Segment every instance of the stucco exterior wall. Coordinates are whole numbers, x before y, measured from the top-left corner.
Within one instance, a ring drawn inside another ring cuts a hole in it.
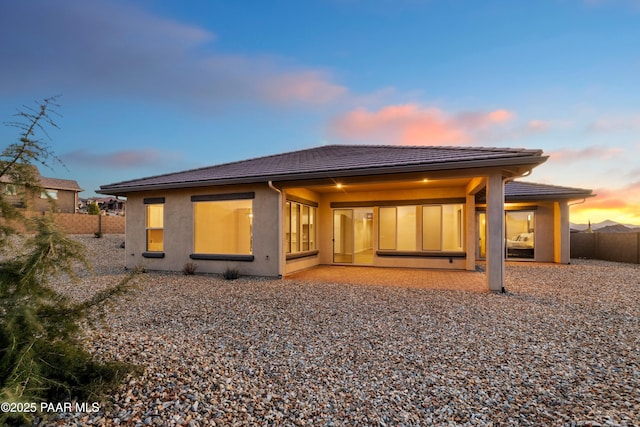
[[[534,260],[538,262],[554,262],[554,208],[553,203],[539,203],[535,212],[535,219],[536,223],[535,228],[535,256]]]
[[[197,272],[221,273],[228,268],[237,268],[241,275],[278,276],[278,210],[279,194],[272,190],[266,185],[214,187],[208,187],[174,190],[133,193],[128,195],[126,223],[127,230],[126,241],[126,258],[125,265],[129,268],[140,266],[153,270],[181,271],[186,262],[193,262],[198,265]],[[189,257],[194,251],[193,204],[191,196],[229,194],[227,193],[255,192],[252,211],[252,247],[253,261],[193,260]],[[144,198],[164,197],[164,258],[147,258],[142,255],[146,250],[145,219],[145,209]]]
[[[40,192],[30,192],[27,201],[26,209],[35,212],[50,212],[52,211],[62,213],[75,213],[77,209],[77,192],[68,190],[57,190],[57,198],[55,201],[55,208],[52,209],[51,202],[45,198],[43,199]],[[6,197],[8,202],[17,205],[22,205],[21,201],[19,196],[11,196],[11,195]]]

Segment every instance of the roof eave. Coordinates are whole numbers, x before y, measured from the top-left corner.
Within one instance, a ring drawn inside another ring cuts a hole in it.
[[[272,181],[276,182],[280,181],[303,180],[352,176],[368,176],[387,174],[454,170],[504,167],[515,166],[528,166],[532,168],[547,161],[548,156],[542,156],[538,152],[530,156],[519,156],[504,158],[449,162],[427,164],[387,166],[352,169],[324,170],[315,172],[293,173],[266,175],[209,180],[189,181],[156,184],[121,186],[117,184],[101,186],[97,193],[108,195],[124,195],[135,192],[189,188],[190,187],[199,187],[258,183]]]

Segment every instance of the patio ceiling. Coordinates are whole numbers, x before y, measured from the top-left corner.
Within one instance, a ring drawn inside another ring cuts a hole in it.
[[[337,179],[335,183],[318,185],[306,187],[320,193],[336,193],[354,191],[361,192],[388,191],[400,189],[428,189],[450,187],[463,187],[467,185],[471,178],[458,178],[460,179],[417,180],[377,182],[345,182]]]

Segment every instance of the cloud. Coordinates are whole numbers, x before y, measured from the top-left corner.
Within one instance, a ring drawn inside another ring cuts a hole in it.
[[[129,169],[145,167],[157,167],[158,164],[163,164],[176,159],[174,154],[152,149],[134,150],[124,150],[108,153],[98,153],[81,149],[64,154],[61,158],[65,163],[95,167],[110,169]]]
[[[625,116],[627,117],[605,118],[598,119],[591,123],[587,127],[587,132],[591,133],[606,132],[625,131],[629,130],[634,131],[640,130],[640,116]]]
[[[564,164],[593,159],[602,159],[604,160],[612,158],[625,150],[622,149],[603,146],[590,146],[581,149],[565,148],[549,152],[550,160],[565,163]]]
[[[359,108],[348,112],[333,119],[329,126],[329,133],[339,138],[352,141],[381,142],[408,145],[457,145],[469,143],[474,139],[474,134],[498,125],[508,122],[514,118],[515,114],[506,110],[497,110],[489,112],[463,112],[456,114],[448,114],[440,109],[431,107],[426,107],[416,104],[405,104],[401,105],[390,105],[375,111]]]
[[[640,225],[640,181],[635,181],[624,187],[615,189],[600,188],[593,191],[597,196],[588,200],[583,204],[575,206],[572,210],[572,217],[574,213],[581,218],[599,221],[608,219],[624,223],[628,223]]]
[[[348,89],[333,82],[327,71],[295,65],[276,57],[221,54],[214,50],[216,35],[207,29],[159,17],[131,4],[91,0],[34,0],[29,2],[7,2],[0,16],[0,54],[3,64],[0,92],[21,94],[25,91],[135,97],[147,101],[179,102],[194,107],[217,107],[245,102],[285,105],[296,104],[319,104],[332,101],[344,95]]]

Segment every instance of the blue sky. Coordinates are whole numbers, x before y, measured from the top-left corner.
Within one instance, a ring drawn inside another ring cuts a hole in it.
[[[91,197],[101,184],[333,143],[487,146],[541,148],[552,158],[533,172],[530,181],[594,189],[599,196],[571,209],[573,221],[599,221],[607,219],[640,224],[640,0],[443,1],[433,0],[219,1],[104,0],[0,1],[0,56],[2,60],[0,118],[8,122],[19,107],[59,93],[59,130],[52,130],[50,144],[68,167],[41,171],[44,175],[76,179]],[[16,141],[16,128],[0,127],[2,142]]]

